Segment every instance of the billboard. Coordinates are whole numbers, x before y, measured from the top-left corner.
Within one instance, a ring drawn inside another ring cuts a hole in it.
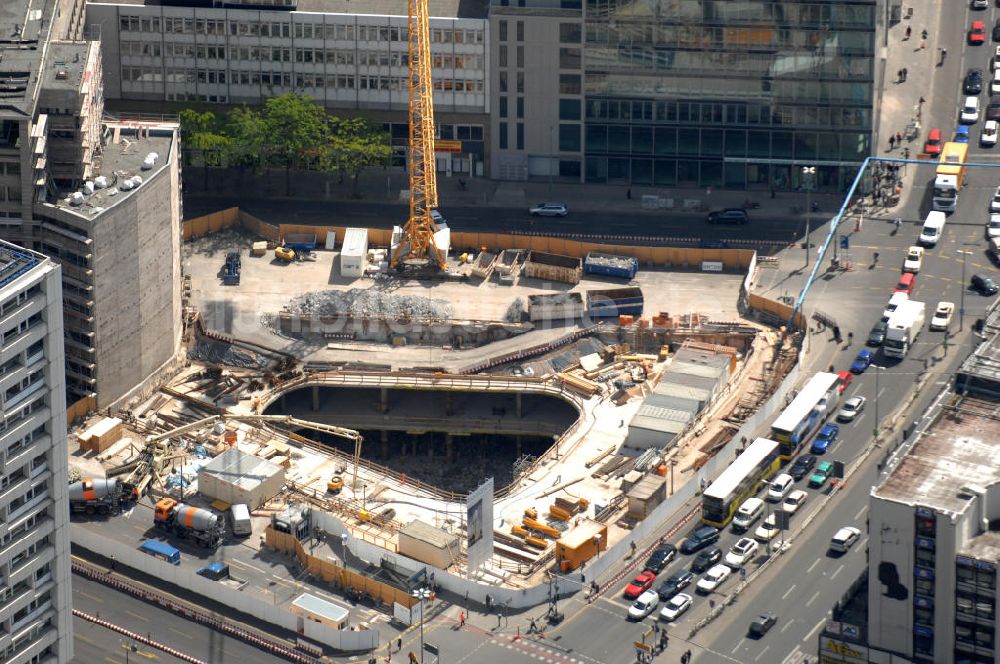
[[[493,549],[493,515],[494,483],[493,478],[489,478],[474,491],[468,495],[466,502],[466,519],[468,572],[470,576],[492,557]]]

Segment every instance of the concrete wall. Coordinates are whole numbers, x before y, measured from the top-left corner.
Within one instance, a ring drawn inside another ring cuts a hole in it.
[[[912,656],[913,650],[913,567],[914,545],[914,507],[873,497],[870,502],[869,523],[870,540],[868,544],[870,577],[868,593],[868,639],[871,646]],[[892,596],[887,595],[888,586],[878,581],[881,566],[883,579],[893,574],[902,586],[899,593]]]

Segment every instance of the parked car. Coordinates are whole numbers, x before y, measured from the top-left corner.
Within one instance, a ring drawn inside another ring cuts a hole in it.
[[[756,540],[746,537],[742,537],[734,544],[726,555],[724,559],[725,564],[736,569],[743,567],[746,563],[751,561],[757,553],[759,545]]]
[[[721,549],[717,547],[711,547],[713,548],[701,550],[693,560],[691,566],[691,571],[695,573],[702,573],[716,564],[721,561],[723,555]]]
[[[780,532],[777,526],[775,513],[772,513],[758,526],[754,532],[754,539],[765,542],[769,541],[775,538]]]
[[[628,586],[624,589],[624,597],[628,599],[636,599],[643,593],[650,589],[656,577],[655,573],[648,570],[644,570],[638,574]]]
[[[946,301],[939,302],[929,325],[929,330],[947,330],[953,316],[955,307],[954,303]]]
[[[775,625],[777,618],[773,613],[766,613],[760,615],[752,621],[748,629],[748,635],[752,638],[761,638]]]
[[[728,208],[723,210],[713,211],[708,214],[707,222],[711,224],[733,224],[744,225],[748,223],[749,219],[747,212],[743,209],[739,208]]]
[[[876,347],[880,346],[884,342],[888,325],[887,321],[881,320],[874,325],[869,334],[866,343],[869,346]]]
[[[692,554],[719,540],[719,529],[707,525],[703,525],[693,530],[681,545],[680,550],[682,554]]]
[[[971,124],[978,122],[980,109],[979,97],[971,96],[966,97],[960,112],[960,120],[962,123]]]
[[[1000,120],[1000,94],[995,96],[991,96],[986,111],[986,120]]]
[[[679,593],[669,600],[659,614],[660,619],[666,621],[674,621],[690,608],[693,602],[693,598],[689,595],[684,593]]]
[[[803,479],[811,470],[814,466],[817,460],[816,456],[810,454],[806,454],[799,457],[795,460],[787,472],[797,481]]]
[[[982,45],[986,40],[986,31],[985,22],[981,20],[973,20],[968,33],[968,42],[972,45]]]
[[[694,574],[690,571],[682,569],[669,576],[659,587],[657,591],[660,598],[665,601],[668,600],[680,591],[690,585],[694,578]]]
[[[790,514],[794,514],[806,500],[808,496],[808,492],[801,490],[795,490],[786,497],[782,504],[783,509]]]
[[[994,41],[1000,41],[1000,19],[997,19],[994,26],[992,30],[992,36]],[[986,2],[986,0],[974,0],[980,2]]]
[[[967,72],[963,81],[963,90],[965,94],[978,94],[982,91],[983,85],[983,70],[976,68],[970,68]]]
[[[658,547],[650,556],[645,565],[645,569],[658,574],[667,564],[673,560],[676,555],[677,551],[676,547],[670,544],[665,544]]]
[[[781,473],[768,484],[767,495],[767,500],[773,502],[780,502],[789,492],[793,486],[794,480],[792,476],[786,473]]]
[[[718,564],[708,570],[703,578],[698,581],[696,585],[696,589],[699,593],[708,594],[716,590],[732,573],[732,569],[726,565],[722,564]]]
[[[971,7],[973,9],[984,9],[988,8],[988,0],[972,0]]]
[[[974,274],[971,279],[971,287],[976,291],[983,295],[992,296],[998,292],[998,287],[992,278],[988,276],[980,274]]]
[[[840,427],[836,424],[828,423],[823,426],[814,439],[811,446],[810,452],[814,454],[824,454],[835,442],[839,434]]]
[[[922,247],[916,246],[910,246],[907,251],[907,254],[904,260],[903,269],[904,272],[919,273],[922,266],[922,261],[926,250]]]
[[[852,526],[848,526],[839,529],[831,539],[830,550],[839,553],[846,553],[861,537],[861,531],[857,528]]]
[[[848,422],[853,421],[856,417],[864,408],[866,402],[866,398],[862,396],[854,396],[847,400],[837,415],[837,420],[841,422]]]
[[[822,461],[817,467],[809,479],[809,485],[811,488],[822,489],[833,474],[833,463],[830,461]]]
[[[1000,213],[992,213],[986,227],[986,233],[988,238],[1000,237]]]
[[[942,139],[942,132],[940,128],[934,128],[929,131],[924,147],[924,152],[936,158],[941,153],[943,144]]]
[[[970,138],[970,130],[968,125],[960,124],[956,127],[954,139],[954,142],[959,143],[969,143]]]
[[[869,349],[862,349],[858,354],[852,363],[850,369],[853,374],[862,374],[872,363],[874,355]]]
[[[984,125],[980,137],[980,144],[984,147],[991,147],[996,145],[998,137],[998,130],[1000,130],[1000,123],[996,120],[988,120]],[[991,82],[991,93],[995,91]],[[1000,92],[1000,87],[996,91]]]
[[[655,610],[659,603],[659,595],[653,591],[646,591],[641,594],[628,609],[628,620],[641,621]]]
[[[564,203],[554,202],[541,203],[529,209],[529,213],[534,216],[557,217],[565,217],[568,213],[568,208]]]

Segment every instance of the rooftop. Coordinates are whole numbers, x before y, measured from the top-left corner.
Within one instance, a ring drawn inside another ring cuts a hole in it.
[[[44,256],[22,248],[16,245],[0,240],[0,287],[6,286],[30,270],[35,266],[46,260]]]
[[[1000,561],[1000,532],[991,530],[969,539],[964,547],[958,551],[958,555],[964,555],[979,560],[994,562]]]
[[[398,530],[401,535],[405,535],[439,549],[447,549],[457,544],[458,537],[439,528],[437,528],[419,519],[415,519]]]
[[[941,414],[874,492],[878,497],[909,505],[918,505],[944,512],[961,513],[969,503],[969,496],[962,488],[972,486],[984,489],[1000,481],[1000,449],[995,442],[1000,432],[1000,407],[994,402],[972,397],[956,397],[956,401],[943,409]]]
[[[247,490],[253,490],[266,479],[282,473],[283,469],[279,466],[257,456],[251,455],[235,448],[231,448],[214,459],[208,464],[202,468],[201,472],[214,476],[228,483]]]
[[[47,38],[44,33],[53,17],[56,0],[1,0],[0,5],[0,115],[11,113],[21,116],[32,116],[34,105],[34,91],[37,85],[42,52],[37,46]]]
[[[92,220],[105,210],[127,198],[138,188],[143,186],[129,188],[126,182],[136,175],[146,182],[166,168],[173,157],[171,150],[175,125],[136,126],[132,123],[110,123],[104,126],[105,137],[102,155],[95,164],[94,181],[102,175],[108,181],[105,187],[96,189],[89,195],[82,190],[83,200],[78,206],[70,203],[73,192],[62,192],[61,197],[50,204]],[[143,163],[149,153],[157,153],[155,164],[150,170],[143,170]]]
[[[968,390],[980,392],[985,395],[995,397],[1000,396],[1000,334],[997,327],[1000,322],[1000,312],[994,311],[987,319],[985,331],[989,336],[987,340],[980,344],[976,349],[962,364],[957,373],[957,385],[962,388],[956,391]]]
[[[76,91],[80,89],[85,70],[88,50],[91,46],[91,42],[58,42],[54,41],[49,43],[49,53],[48,62],[43,71],[43,87],[47,89],[56,89]]]

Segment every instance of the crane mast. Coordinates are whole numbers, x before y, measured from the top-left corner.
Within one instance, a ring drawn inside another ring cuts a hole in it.
[[[408,166],[410,193],[409,217],[403,229],[403,236],[391,254],[390,267],[397,268],[400,260],[419,259],[435,265],[442,270],[446,269],[445,259],[433,240],[437,227],[429,212],[437,207],[436,167],[434,145],[435,132],[428,0],[408,0],[409,112],[409,143]]]

